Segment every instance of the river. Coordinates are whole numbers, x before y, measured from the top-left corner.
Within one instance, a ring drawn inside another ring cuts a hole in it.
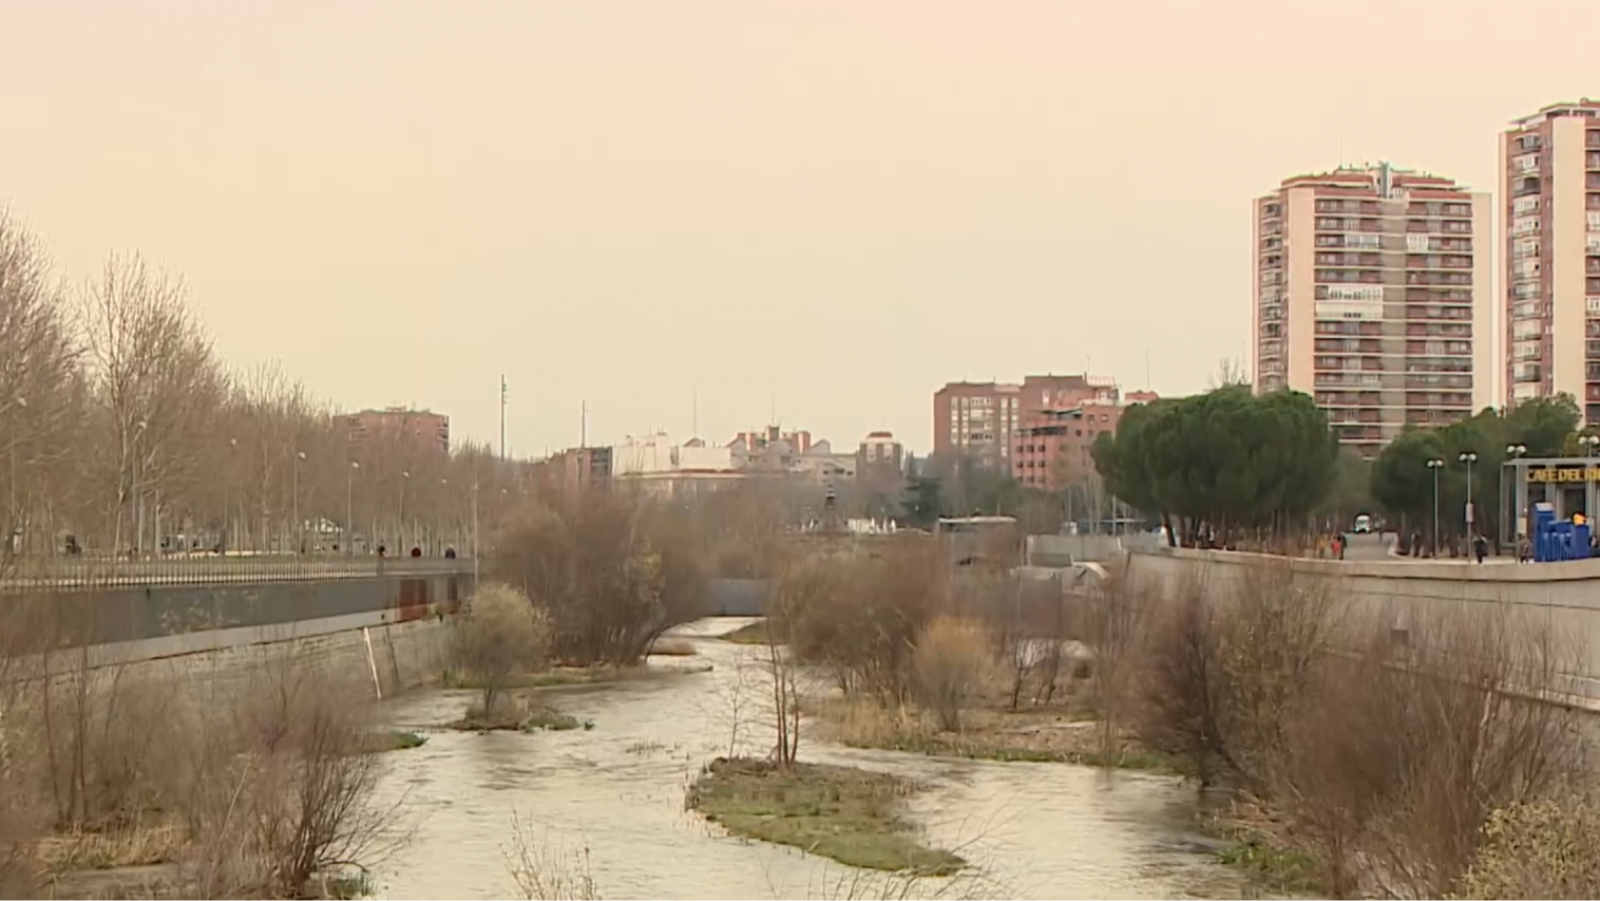
[[[680,629],[698,646],[698,656],[652,660],[654,666],[714,667],[708,672],[553,691],[554,705],[595,727],[564,732],[471,734],[425,728],[458,717],[472,693],[432,690],[401,696],[385,706],[390,723],[430,733],[425,746],[386,755],[378,800],[395,807],[394,825],[410,834],[406,844],[375,870],[375,891],[387,898],[518,898],[507,855],[516,853],[511,828],[515,817],[544,860],[585,858],[602,898],[806,898],[885,897],[893,889],[863,885],[849,868],[787,848],[729,838],[684,808],[685,789],[706,761],[728,751],[734,721],[755,719],[758,649],[708,638],[749,621],[725,618]],[[1233,873],[1217,864],[1195,827],[1196,791],[1171,778],[1066,765],[956,761],[895,752],[862,751],[802,741],[800,759],[894,771],[931,785],[911,802],[911,818],[926,828],[932,844],[955,850],[977,866],[979,876],[945,886],[930,882],[913,886],[910,896],[1050,898],[1240,897],[1243,889]],[[742,750],[772,742],[753,725],[738,741]],[[744,714],[734,717],[734,697],[742,699]]]

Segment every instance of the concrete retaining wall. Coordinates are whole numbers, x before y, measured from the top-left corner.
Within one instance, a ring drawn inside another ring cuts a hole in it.
[[[1570,643],[1577,671],[1573,673],[1575,692],[1600,701],[1600,560],[1524,565],[1421,562],[1287,560],[1280,557],[1235,552],[1165,549],[1129,555],[1125,569],[1130,578],[1173,589],[1189,580],[1199,580],[1210,593],[1238,589],[1251,574],[1272,567],[1287,567],[1298,582],[1331,591],[1348,616],[1375,615],[1379,626],[1408,632],[1433,612],[1489,611],[1511,614],[1519,624],[1550,630],[1549,634]]]
[[[471,594],[472,576],[449,574],[426,576],[390,576],[361,579],[180,586],[117,587],[0,595],[0,615],[10,624],[25,624],[43,640],[100,645],[241,628],[279,626],[360,614],[387,614],[383,621],[403,621],[422,617],[437,606],[452,610]]]
[[[297,624],[292,627],[256,627],[97,646],[88,649],[88,660],[73,650],[9,662],[6,678],[30,682],[45,676],[61,679],[86,664],[96,673],[110,673],[109,666],[120,665],[115,678],[130,685],[150,681],[200,701],[258,690],[277,672],[293,671],[297,678],[310,678],[332,690],[353,690],[371,696],[381,690],[383,697],[437,680],[449,662],[449,620],[437,618],[389,623],[364,621],[366,617],[360,615]]]

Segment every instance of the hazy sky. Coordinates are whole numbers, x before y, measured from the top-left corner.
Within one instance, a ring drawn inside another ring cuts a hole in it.
[[[1546,103],[1600,94],[1600,4],[1554,0],[1527,7],[1467,0],[1364,2],[1136,0],[1117,2],[762,1],[285,2],[0,0],[0,201],[49,241],[62,268],[86,276],[111,249],[132,248],[184,276],[222,354],[240,364],[276,358],[317,392],[347,407],[411,402],[451,413],[458,434],[496,435],[500,373],[510,380],[509,442],[521,454],[577,443],[581,399],[587,398],[592,444],[659,427],[687,435],[697,388],[700,432],[721,439],[770,416],[850,447],[869,429],[890,428],[919,451],[931,443],[931,392],[946,380],[1091,370],[1139,386],[1171,394],[1205,388],[1220,358],[1242,358],[1250,322],[1250,200],[1287,175],[1382,158],[1493,188],[1497,129]]]

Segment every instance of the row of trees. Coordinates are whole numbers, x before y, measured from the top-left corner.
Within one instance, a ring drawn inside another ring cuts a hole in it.
[[[1579,408],[1569,395],[1530,400],[1504,412],[1489,408],[1470,418],[1441,429],[1405,431],[1385,448],[1372,465],[1371,487],[1374,499],[1402,530],[1431,533],[1436,500],[1440,510],[1439,538],[1466,535],[1465,507],[1470,486],[1476,515],[1472,531],[1496,538],[1501,535],[1502,505],[1509,509],[1509,482],[1504,480],[1502,466],[1510,456],[1549,457],[1580,454]]]
[[[1227,546],[1243,532],[1299,530],[1310,524],[1317,514],[1342,503],[1333,493],[1354,466],[1342,458],[1326,418],[1307,395],[1285,391],[1256,396],[1246,386],[1228,385],[1200,395],[1160,400],[1126,410],[1115,434],[1101,435],[1093,449],[1094,462],[1109,491],[1137,509],[1159,516],[1171,540],[1189,545],[1211,542]]]
[[[90,551],[150,553],[164,547],[253,550],[331,549],[346,534],[362,535],[365,550],[386,542],[392,551],[423,542],[430,550],[471,542],[474,505],[481,516],[495,518],[526,485],[521,469],[504,465],[485,447],[468,445],[449,457],[394,436],[368,443],[360,460],[351,458],[347,427],[337,411],[272,364],[238,372],[221,361],[191,307],[183,282],[135,256],[112,255],[96,277],[75,284],[59,276],[39,241],[14,219],[0,212],[0,518],[9,551],[39,554],[61,552],[69,534]]]
[[[1358,513],[1382,512],[1403,531],[1431,532],[1435,503],[1439,505],[1441,539],[1467,534],[1465,511],[1470,489],[1476,515],[1471,531],[1497,537],[1510,490],[1501,468],[1510,456],[1545,457],[1582,454],[1584,446],[1578,407],[1570,396],[1530,400],[1504,412],[1490,408],[1442,429],[1407,429],[1370,462],[1338,446],[1324,415],[1307,395],[1288,391],[1256,396],[1245,386],[1229,385],[1200,395],[1156,401],[1127,410],[1115,435],[1102,435],[1094,449],[1094,461],[1110,492],[1144,513],[1160,517],[1175,544],[1230,543],[1243,530],[1266,530],[1280,534],[1308,528],[1343,528]]]

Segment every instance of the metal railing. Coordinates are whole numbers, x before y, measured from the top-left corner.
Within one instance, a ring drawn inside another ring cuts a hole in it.
[[[178,557],[144,560],[69,557],[41,558],[16,557],[0,561],[0,592],[83,588],[312,581],[472,573],[474,563],[468,556],[454,559],[263,555],[243,557]]]

